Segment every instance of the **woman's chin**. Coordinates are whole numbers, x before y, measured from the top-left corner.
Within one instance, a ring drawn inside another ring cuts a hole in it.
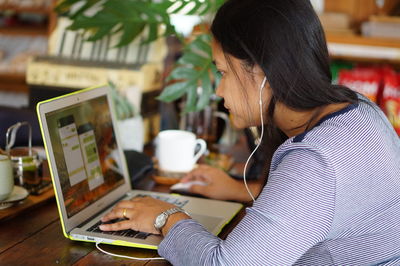
[[[238,129],[243,129],[248,127],[250,126],[241,119],[238,119],[234,117],[233,116],[232,123],[233,124],[231,124],[233,128]]]

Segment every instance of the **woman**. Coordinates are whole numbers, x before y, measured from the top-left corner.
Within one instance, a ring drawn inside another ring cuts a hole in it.
[[[175,265],[374,265],[400,265],[400,140],[382,112],[375,105],[346,87],[331,85],[328,54],[323,31],[319,21],[308,0],[229,0],[219,9],[211,28],[214,38],[212,45],[214,60],[223,77],[215,93],[222,97],[233,118],[234,125],[239,128],[265,125],[262,149],[266,159],[266,184],[262,187],[255,185],[250,187],[251,195],[258,196],[251,208],[246,208],[246,215],[224,241],[212,235],[185,213],[179,212],[170,215],[160,233],[165,237],[159,247],[159,254]],[[132,229],[158,233],[153,225],[156,216],[174,206],[148,198],[143,198],[119,203],[103,220],[127,216],[130,220],[110,225],[103,225],[102,230]],[[215,198],[247,201],[251,198],[242,184],[235,181],[222,172],[210,167],[201,167],[188,175],[185,179],[201,179],[209,182],[206,187],[193,186],[194,191]]]

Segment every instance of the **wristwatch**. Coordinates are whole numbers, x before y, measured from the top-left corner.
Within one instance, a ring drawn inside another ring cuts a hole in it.
[[[171,215],[178,212],[182,212],[189,216],[190,216],[186,211],[181,208],[177,207],[174,207],[163,212],[156,217],[154,224],[155,229],[156,229],[161,233],[162,228],[164,227],[170,215]]]

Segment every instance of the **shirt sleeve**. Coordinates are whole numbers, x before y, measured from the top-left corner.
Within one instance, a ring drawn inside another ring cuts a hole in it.
[[[175,224],[159,246],[159,254],[168,260],[174,265],[292,265],[310,248],[327,237],[334,214],[335,188],[335,174],[327,159],[317,150],[311,148],[286,151],[274,168],[270,172],[269,181],[252,207],[247,208],[245,217],[241,221],[228,236],[226,240],[222,240],[206,231],[201,225],[192,220],[185,220]]]

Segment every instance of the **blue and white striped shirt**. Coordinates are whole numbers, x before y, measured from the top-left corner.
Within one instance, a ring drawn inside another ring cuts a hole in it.
[[[159,254],[175,265],[379,265],[400,265],[400,140],[382,112],[376,106],[361,101],[324,118],[310,131],[289,139],[278,148],[273,157],[268,182],[252,207],[247,208],[245,217],[229,235],[226,240],[222,240],[206,231],[201,225],[192,220],[183,220],[174,225],[159,247]]]

